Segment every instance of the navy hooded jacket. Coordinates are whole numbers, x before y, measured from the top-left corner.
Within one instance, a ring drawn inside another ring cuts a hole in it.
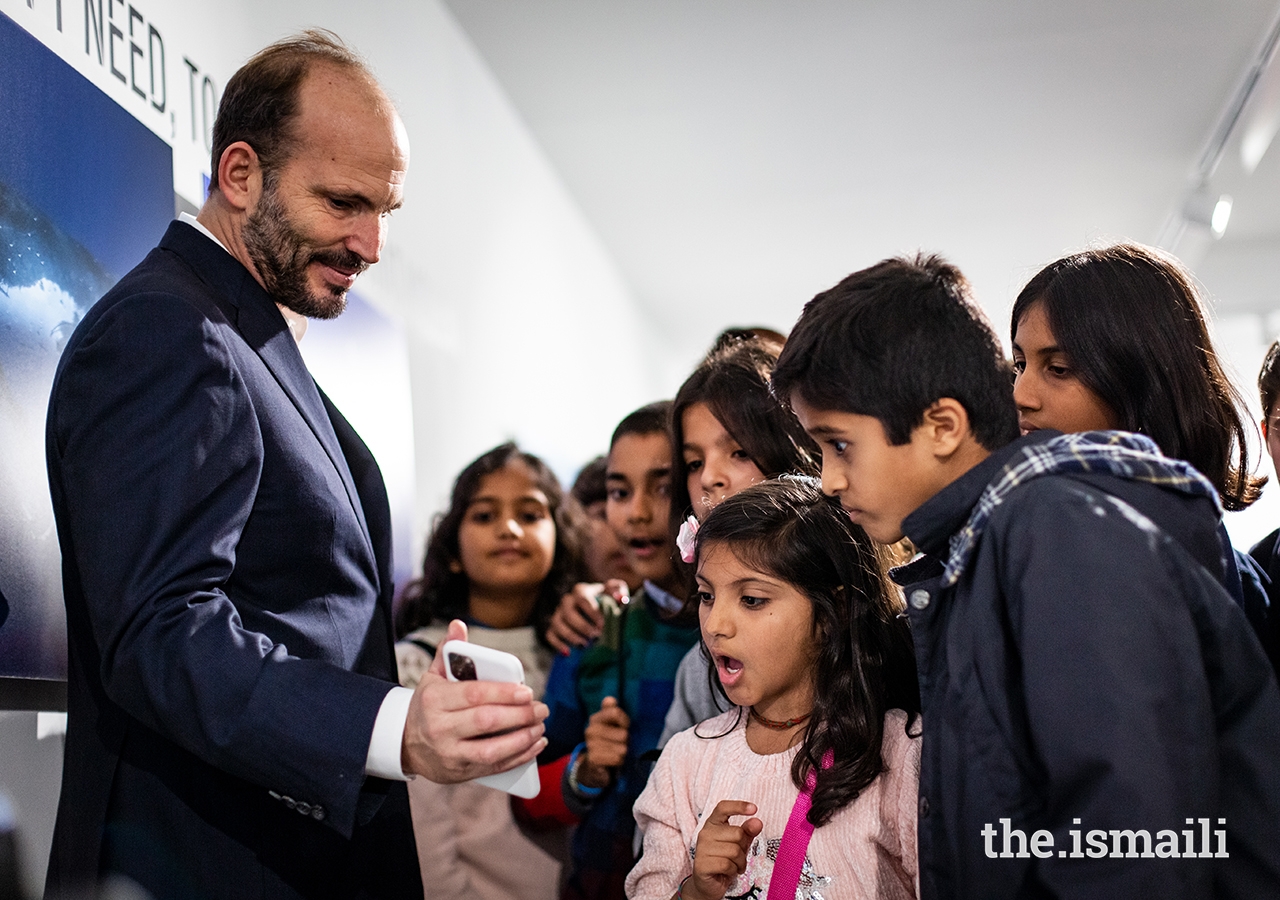
[[[1242,611],[1224,588],[1230,558],[1221,548],[1217,498],[1097,471],[1040,474],[1012,487],[986,517],[959,566],[956,551],[988,486],[1062,435],[1041,431],[1002,448],[922,505],[904,523],[904,530],[925,556],[893,572],[906,594],[918,661],[924,728],[919,817],[921,897],[925,899],[1045,897],[1258,898],[1280,896],[1280,695],[1270,666]]]

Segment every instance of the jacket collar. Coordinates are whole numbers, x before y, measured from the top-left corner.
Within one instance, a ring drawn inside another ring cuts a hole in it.
[[[231,323],[263,362],[298,410],[325,451],[341,478],[372,555],[373,548],[363,510],[349,467],[319,393],[284,318],[271,297],[246,268],[219,244],[185,222],[173,221],[158,246],[179,255],[190,266],[196,276],[209,287]]]
[[[903,531],[918,550],[931,556],[945,556],[950,538],[963,527],[987,486],[1023,446],[1051,440],[1058,432],[1043,430],[1030,433],[994,451],[983,460],[944,488],[903,520]]]
[[[1099,431],[1079,433],[1037,432],[1017,440],[961,477],[964,483],[951,499],[962,502],[969,511],[961,524],[954,515],[963,513],[958,501],[948,508],[947,527],[953,527],[942,586],[954,585],[965,570],[994,511],[1020,486],[1037,478],[1056,475],[1103,475],[1134,482],[1143,482],[1194,497],[1207,497],[1222,515],[1216,488],[1187,462],[1165,457],[1150,437],[1121,431]],[[927,553],[938,554],[938,533],[922,535],[929,543]],[[1223,570],[1229,569],[1229,545],[1224,545]],[[997,469],[990,468],[993,456],[1000,461]],[[981,473],[986,484],[970,476]],[[1130,517],[1141,516],[1130,508]],[[948,493],[954,483],[937,496]]]
[[[267,293],[246,268],[218,243],[187,223],[177,220],[171,222],[159,245],[163,249],[173,252],[187,262],[197,277],[216,292],[220,300],[226,300],[237,312],[246,307],[261,306],[272,311],[283,321]]]

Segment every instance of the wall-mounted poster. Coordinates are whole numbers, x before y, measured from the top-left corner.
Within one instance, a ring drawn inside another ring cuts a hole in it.
[[[11,693],[16,679],[66,679],[66,642],[58,544],[48,491],[44,449],[44,422],[51,382],[63,344],[88,308],[155,245],[174,212],[172,154],[168,145],[10,19],[0,13],[0,92],[4,121],[0,150],[0,678]]]

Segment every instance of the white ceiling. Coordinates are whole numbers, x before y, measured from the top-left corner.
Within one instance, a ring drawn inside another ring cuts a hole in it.
[[[920,248],[945,254],[965,270],[1001,332],[1017,289],[1045,262],[1089,242],[1124,237],[1154,242],[1167,215],[1181,200],[1189,173],[1277,11],[1276,1],[1090,0],[1072,3],[824,0],[445,0],[615,258],[640,303],[649,309],[679,355],[694,356],[726,324],[764,323],[789,328],[806,300],[847,273],[888,255]],[[1249,184],[1237,189],[1234,229],[1257,247],[1280,240],[1280,152],[1271,151]]]

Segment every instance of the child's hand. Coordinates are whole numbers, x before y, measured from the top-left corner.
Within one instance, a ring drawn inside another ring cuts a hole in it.
[[[601,709],[590,717],[585,734],[586,749],[580,758],[578,776],[579,783],[589,787],[606,787],[612,779],[612,770],[622,765],[626,757],[629,728],[629,717],[618,705],[614,697],[605,697]]]
[[[763,824],[759,818],[749,818],[740,825],[729,825],[732,816],[754,816],[758,808],[748,801],[723,800],[718,802],[699,834],[696,842],[693,874],[685,884],[682,895],[685,900],[721,900],[737,878],[745,870],[748,851],[754,839],[762,832]]]
[[[563,595],[549,623],[545,638],[552,648],[563,655],[568,653],[573,646],[584,646],[599,635],[603,627],[603,616],[595,599],[604,588],[603,584],[579,583],[570,592]]]

